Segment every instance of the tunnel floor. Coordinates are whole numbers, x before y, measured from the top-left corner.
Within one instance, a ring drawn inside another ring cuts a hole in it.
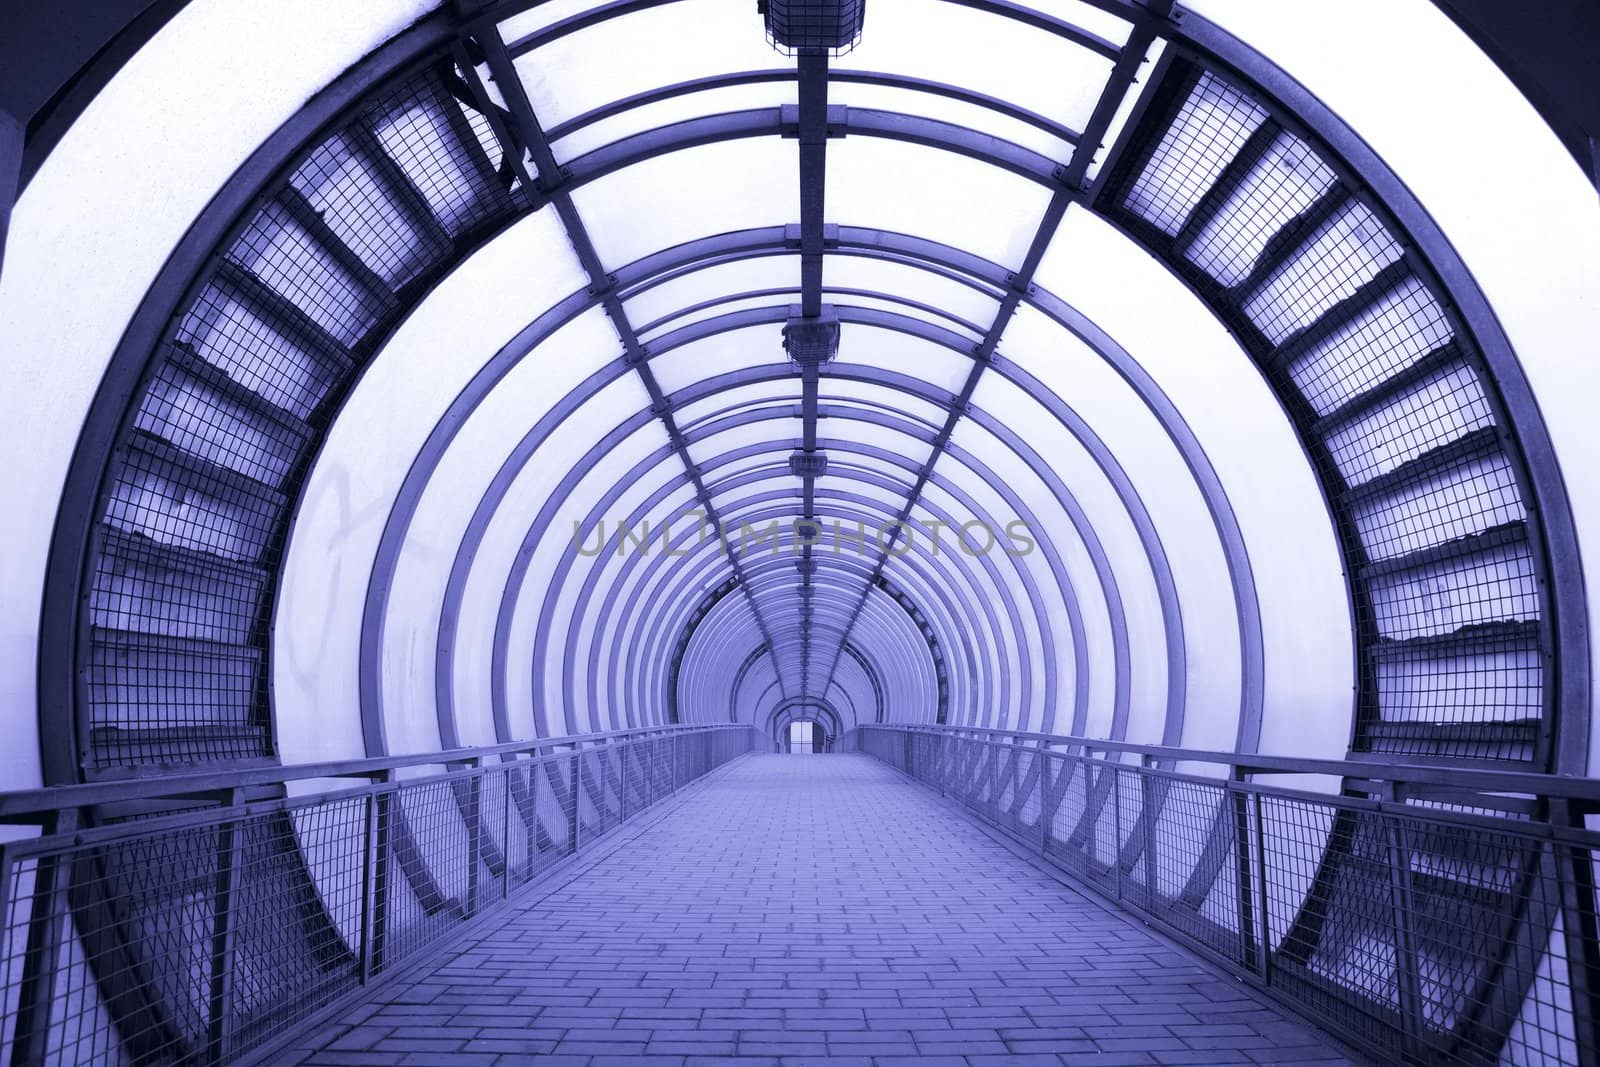
[[[1092,897],[1074,891],[990,837],[959,810],[865,755],[748,756],[681,795],[658,821],[538,901],[512,908],[302,1042],[289,1059],[316,1064],[689,1064],[956,1065],[1353,1062],[1318,1029],[1291,1019],[1245,987]]]

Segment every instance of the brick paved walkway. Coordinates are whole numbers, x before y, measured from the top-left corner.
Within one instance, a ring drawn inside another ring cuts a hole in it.
[[[822,1060],[837,1067],[970,1065],[1343,1062],[1317,1030],[1286,1018],[1247,990],[1092,898],[1075,893],[990,838],[958,811],[867,756],[756,756],[737,762],[688,794],[662,820],[543,900],[507,914],[493,930],[480,930],[401,984],[379,987],[376,997],[300,1047],[307,1063],[513,1064],[795,1065]]]

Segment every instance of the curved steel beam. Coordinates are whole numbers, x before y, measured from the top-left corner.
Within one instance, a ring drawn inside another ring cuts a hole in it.
[[[1161,424],[1195,475],[1218,530],[1234,583],[1236,612],[1259,633],[1259,618],[1243,538],[1216,473],[1187,424],[1143,368],[1071,306],[1035,286],[1024,300],[1088,343],[1131,385]],[[423,488],[460,425],[504,375],[544,338],[596,301],[591,294],[578,293],[538,318],[495,355],[455,399],[417,457],[396,500],[382,538],[369,592],[386,590],[398,551]],[[792,245],[784,226],[728,233],[691,242],[647,256],[617,271],[617,286],[633,296],[678,273],[737,258],[788,253]],[[991,295],[1004,284],[1005,269],[980,258],[924,239],[857,227],[840,227],[836,252],[885,259],[942,273]],[[441,635],[452,630],[465,578],[464,561],[475,553],[489,514],[481,507],[468,527],[442,603]],[[363,673],[370,675],[376,667],[383,615],[370,610],[364,620]],[[1169,637],[1175,633],[1175,590],[1167,585],[1163,594]],[[449,674],[449,642],[440,643],[441,681]],[[1246,643],[1246,678],[1259,676],[1259,656],[1252,665],[1250,644]],[[505,464],[495,479],[506,482],[515,472]],[[1175,719],[1169,715],[1167,730],[1175,729]],[[524,446],[523,463],[532,452]]]
[[[1119,53],[1118,47],[1110,41],[1061,19],[1032,10],[1009,0],[946,0],[958,5],[1016,21],[1070,41],[1106,58],[1115,58]],[[676,2],[676,0],[613,0],[613,2],[585,11],[534,31],[509,44],[512,56],[518,56],[577,32],[626,15]],[[539,0],[509,0],[503,3],[491,5],[476,17],[479,23],[486,24],[501,21],[536,4]],[[1129,0],[1091,0],[1091,5],[1131,19],[1148,17],[1144,10]]]
[[[1069,144],[1076,144],[1081,135],[1070,127],[1008,101],[952,84],[886,72],[829,68],[829,82],[861,84],[926,93],[983,108],[1038,129]],[[749,70],[694,79],[652,89],[608,103],[553,127],[548,133],[553,142],[604,120],[637,108],[701,92],[759,84],[797,81],[796,73],[791,70]]]

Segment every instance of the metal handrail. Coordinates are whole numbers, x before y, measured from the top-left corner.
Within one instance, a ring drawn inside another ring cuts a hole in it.
[[[1011,742],[989,742],[1033,749],[1042,745],[1078,748],[1093,752],[1134,754],[1154,761],[1206,763],[1229,767],[1236,775],[1275,774],[1314,774],[1403,785],[1428,785],[1493,794],[1520,795],[1582,803],[1586,810],[1600,810],[1600,779],[1550,773],[1510,771],[1400,762],[1382,763],[1357,760],[1266,755],[1143,744],[1075,735],[1063,735],[989,728],[904,724],[863,724],[858,730],[881,729],[981,739],[1012,738]]]
[[[725,762],[766,746],[753,726],[720,724],[617,731],[423,754],[113,782],[0,795],[5,820],[41,831],[0,844],[0,1030],[0,1054],[20,1063],[88,1061],[116,1048],[130,1061],[214,1064],[255,1061],[363,992],[364,987],[488,911],[500,908],[618,828]],[[343,779],[320,791],[287,796],[289,781]],[[438,773],[400,776],[407,767],[434,767]]]
[[[1554,776],[1209,752],[995,729],[873,724],[851,730],[847,743],[950,797],[1082,883],[1195,947],[1246,981],[1388,1062],[1457,1065],[1503,1062],[1596,1063],[1600,1056],[1600,1007],[1591,989],[1600,973],[1600,898],[1595,887],[1600,830],[1589,828],[1580,812],[1593,806],[1594,782]],[[1338,775],[1345,792],[1318,792],[1252,775]],[[1175,768],[1182,761],[1222,765],[1228,772],[1211,777]]]
[[[744,728],[729,724],[652,727],[448,749],[433,752],[285,765],[230,768],[24,790],[0,791],[0,823],[32,823],[40,816],[65,810],[136,801],[187,800],[308,780],[348,778],[382,782],[398,770],[417,767],[453,768],[475,766],[495,757],[515,757],[567,751],[622,740]]]

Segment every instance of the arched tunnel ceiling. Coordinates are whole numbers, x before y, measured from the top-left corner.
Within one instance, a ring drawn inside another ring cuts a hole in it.
[[[1513,357],[1476,290],[1406,197],[1330,114],[1204,20],[1113,0],[1036,11],[1001,1],[875,3],[861,44],[845,56],[780,56],[738,5],[623,1],[607,5],[509,4],[439,13],[398,37],[282,133],[207,216],[126,337],[73,475],[81,506],[63,511],[45,665],[47,757],[57,778],[224,758],[295,758],[295,745],[400,750],[735,716],[758,722],[813,698],[845,720],[935,721],[1252,748],[1281,743],[1308,706],[1338,747],[1409,756],[1555,762],[1562,695],[1586,690],[1555,653],[1585,644],[1581,603],[1559,577],[1575,558],[1561,485]],[[839,351],[812,370],[783,343],[834,320]],[[283,646],[339,631],[309,673]],[[996,535],[992,549],[966,552],[950,532],[969,522]],[[821,543],[799,545],[796,519],[820,524]],[[864,525],[857,552],[829,542]]]

